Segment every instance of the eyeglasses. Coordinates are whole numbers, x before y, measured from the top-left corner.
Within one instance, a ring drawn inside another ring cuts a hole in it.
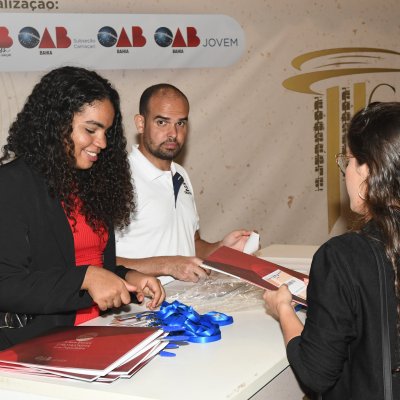
[[[341,153],[335,155],[336,162],[343,176],[345,176],[346,169],[349,164],[350,160],[350,158],[354,158],[354,156],[349,155]]]

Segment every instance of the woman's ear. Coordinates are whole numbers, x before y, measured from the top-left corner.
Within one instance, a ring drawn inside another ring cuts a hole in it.
[[[367,178],[369,175],[369,169],[366,163],[362,164],[357,167],[357,170],[363,180],[367,179]]]

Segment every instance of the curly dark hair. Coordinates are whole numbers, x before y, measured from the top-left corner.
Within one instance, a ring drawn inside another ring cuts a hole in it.
[[[356,159],[359,165],[366,164],[369,170],[369,174],[366,180],[365,204],[368,212],[361,217],[364,224],[371,219],[376,223],[380,230],[386,254],[393,267],[395,279],[394,284],[398,304],[397,308],[398,314],[398,329],[400,333],[400,102],[376,102],[370,104],[364,109],[355,114],[350,124],[347,136],[347,144],[351,153]]]
[[[121,229],[129,224],[130,216],[134,209],[134,195],[126,149],[126,141],[123,131],[119,95],[109,82],[93,71],[71,66],[67,66],[50,71],[36,84],[21,111],[11,125],[7,142],[3,149],[3,154],[0,158],[0,165],[12,158],[21,157],[33,168],[43,174],[51,196],[56,197],[62,202],[68,217],[74,219],[73,215],[77,198],[83,203],[81,211],[87,222],[96,232],[100,232],[110,224]],[[86,106],[106,99],[112,103],[115,114],[112,126],[107,132],[107,147],[99,153],[97,162],[88,170],[75,169],[74,144],[71,138],[73,117]]]

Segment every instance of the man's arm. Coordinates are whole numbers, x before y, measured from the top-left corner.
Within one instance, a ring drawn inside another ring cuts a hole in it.
[[[245,245],[252,231],[244,230],[235,230],[226,235],[222,240],[214,243],[207,242],[200,237],[199,231],[196,231],[194,239],[195,239],[195,246],[196,256],[203,259],[207,258],[210,254],[222,246],[230,247],[239,251],[243,251]]]
[[[117,257],[117,264],[126,266],[126,268],[133,269],[142,273],[153,276],[171,276],[178,280],[196,282],[201,278],[205,278],[208,274],[204,269],[200,267],[202,260],[196,257],[174,256],[158,256],[156,257],[151,257],[138,259],[134,259],[119,257]]]

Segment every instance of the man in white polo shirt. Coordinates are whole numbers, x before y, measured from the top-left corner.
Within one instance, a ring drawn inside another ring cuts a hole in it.
[[[139,146],[133,146],[129,159],[136,190],[136,209],[129,227],[117,235],[116,249],[118,263],[150,275],[163,277],[162,281],[165,283],[173,278],[181,280],[195,282],[207,275],[206,271],[200,267],[201,259],[206,257],[219,247],[223,245],[242,251],[251,232],[246,230],[233,231],[224,237],[220,242],[210,243],[201,238],[199,232],[199,220],[194,199],[192,186],[188,175],[184,168],[173,161],[182,149],[187,135],[188,127],[189,103],[186,96],[177,88],[168,84],[158,84],[145,89],[140,99],[139,112],[134,118],[139,137]],[[164,276],[171,277],[167,280]]]

